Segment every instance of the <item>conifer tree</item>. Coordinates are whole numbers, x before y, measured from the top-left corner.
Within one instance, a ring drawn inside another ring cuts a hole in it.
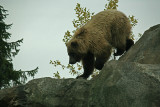
[[[27,75],[33,77],[37,73],[38,67],[36,69],[29,71],[23,71],[19,70],[19,71],[14,70],[12,60],[13,56],[14,57],[18,54],[19,50],[18,48],[23,41],[23,39],[18,40],[15,42],[8,42],[11,36],[11,34],[6,31],[11,28],[12,24],[6,24],[4,21],[7,15],[7,10],[5,10],[1,5],[0,7],[0,89],[13,86],[14,85],[25,83],[27,79]]]

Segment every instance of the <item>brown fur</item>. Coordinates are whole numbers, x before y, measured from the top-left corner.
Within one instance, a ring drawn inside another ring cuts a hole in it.
[[[92,66],[95,66],[96,69],[102,69],[102,68],[104,64],[109,58],[111,54],[112,48],[113,47],[117,48],[117,53],[115,53],[115,55],[119,55],[123,54],[126,49],[128,50],[131,46],[126,47],[126,43],[127,44],[133,45],[132,41],[129,36],[130,35],[131,27],[130,23],[128,19],[122,12],[115,10],[106,10],[99,13],[92,17],[92,19],[85,25],[76,31],[71,40],[66,44],[68,51],[68,53],[73,52],[78,55],[80,55],[83,63],[83,66],[85,66],[84,63],[88,63],[83,61],[83,58],[90,53],[96,58],[96,60]],[[87,71],[88,72],[91,72],[89,75],[92,73],[93,69],[92,71],[90,70],[86,71],[85,69],[89,69],[84,67],[84,73],[85,74],[81,75],[83,78]],[[75,48],[74,49],[72,45],[71,45],[74,41],[76,43],[79,45]],[[125,41],[129,40],[129,43]],[[87,77],[84,78],[88,78],[88,74],[87,73]],[[89,62],[90,62],[89,58],[88,61]]]

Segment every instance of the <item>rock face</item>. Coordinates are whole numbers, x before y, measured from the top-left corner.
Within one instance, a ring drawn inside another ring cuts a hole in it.
[[[89,81],[81,79],[64,79],[42,78],[33,80],[29,82],[25,85],[18,86],[13,88],[5,89],[0,91],[0,107],[160,107],[160,47],[160,25],[156,25],[145,32],[141,39],[126,53],[121,57],[119,61],[111,61],[107,62],[102,70],[98,76]]]
[[[146,31],[145,32],[138,42],[133,46],[131,50],[130,50],[123,56],[118,60],[122,61],[137,62],[143,64],[160,64],[160,24],[155,26],[154,26],[149,29]]]

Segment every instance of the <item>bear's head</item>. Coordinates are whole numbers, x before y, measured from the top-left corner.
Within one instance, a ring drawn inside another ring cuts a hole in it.
[[[83,55],[77,50],[79,50],[79,46],[78,42],[74,41],[73,41],[68,44],[67,45],[67,49],[69,57],[69,64],[75,64],[76,62],[80,62],[80,60],[81,60]]]
[[[66,43],[68,53],[69,57],[69,64],[75,64],[76,62],[80,62],[80,61],[84,56],[85,55],[87,54],[88,50],[88,46],[89,44],[87,43],[86,30],[85,30],[81,28],[77,30],[69,42]]]

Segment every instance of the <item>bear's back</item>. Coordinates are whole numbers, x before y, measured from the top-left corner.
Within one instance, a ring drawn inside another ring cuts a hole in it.
[[[110,10],[105,10],[101,12],[100,12],[93,16],[91,20],[86,24],[86,27],[90,27],[90,26],[98,28],[96,27],[98,27],[102,29],[102,28],[108,26],[106,27],[111,27],[111,25],[113,25],[115,23],[121,23],[119,22],[121,19],[125,19],[126,21],[127,17],[123,13],[114,9],[108,9]]]
[[[93,38],[95,42],[97,40],[95,39],[102,38],[107,38],[105,39],[111,43],[113,39],[113,35],[114,35],[116,39],[117,37],[120,38],[117,36],[121,36],[120,33],[123,32],[121,33],[128,31],[126,32],[130,33],[130,23],[128,19],[125,14],[121,12],[114,9],[108,9],[110,10],[105,10],[100,12],[93,16],[91,20],[84,26],[89,32],[90,33],[89,36],[93,36],[90,38]]]

